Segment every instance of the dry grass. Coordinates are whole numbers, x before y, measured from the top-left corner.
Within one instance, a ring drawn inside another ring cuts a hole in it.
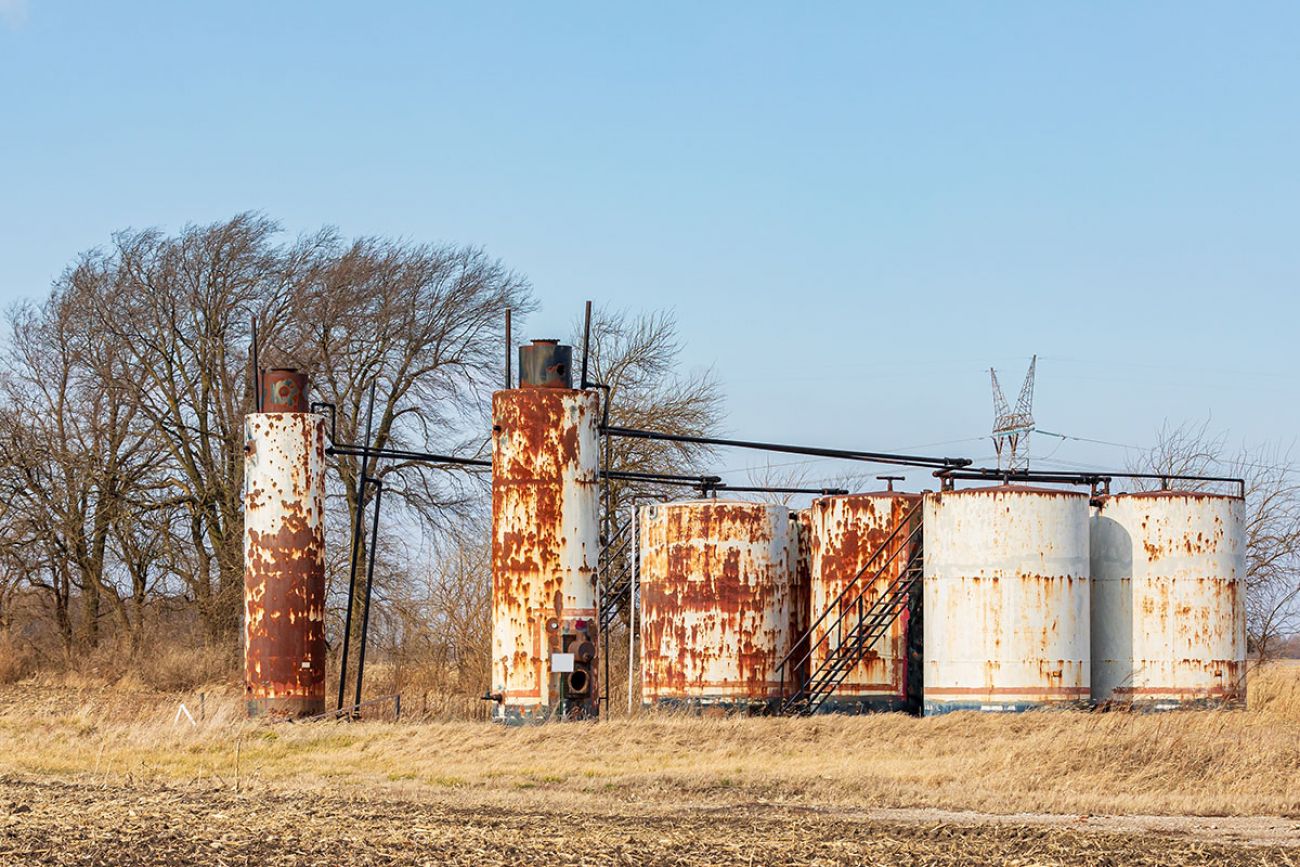
[[[243,719],[241,695],[227,686],[208,688],[201,718],[196,693],[134,688],[129,677],[108,688],[91,680],[27,681],[0,694],[0,863],[517,864],[522,862],[656,864],[1300,864],[1300,666],[1276,666],[1252,678],[1249,710],[1155,715],[1065,712],[993,717],[962,713],[929,720],[893,715],[812,719],[709,719],[653,714],[593,723],[507,729],[480,722],[258,724]],[[174,721],[180,700],[200,719]],[[945,813],[935,808],[984,811],[1002,816]],[[1187,819],[1184,815],[1293,817]],[[1120,819],[1080,818],[1080,814],[1130,814]]]
[[[110,783],[124,780],[327,789],[356,793],[375,792],[501,805],[545,803],[577,810],[604,804],[683,800],[707,804],[753,802],[862,808],[919,806],[1006,812],[1300,816],[1300,667],[1273,666],[1253,677],[1248,711],[1153,714],[1056,712],[1008,716],[961,714],[923,720],[896,715],[802,719],[712,719],[646,714],[630,720],[508,729],[475,722],[259,724],[241,720],[239,696],[229,689],[207,695],[206,716],[196,726],[173,720],[180,699],[198,716],[196,696],[113,690],[10,687],[0,711],[0,772]]]

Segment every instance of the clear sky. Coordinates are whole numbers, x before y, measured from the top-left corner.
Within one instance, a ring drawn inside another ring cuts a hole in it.
[[[1300,279],[1300,7],[1292,3],[652,3],[79,2],[0,0],[0,303],[41,294],[72,256],[125,227],[176,227],[260,209],[295,233],[331,223],[347,233],[477,243],[532,279],[543,307],[522,335],[565,334],[586,297],[617,306],[675,308],[693,366],[714,366],[727,388],[730,434],[875,449],[908,448],[987,435],[992,415],[986,369],[997,364],[1013,393],[1032,352],[1040,355],[1036,417],[1045,430],[1145,446],[1163,420],[1212,417],[1239,438],[1291,440],[1297,427],[1297,285]],[[1048,461],[1123,463],[1123,448],[1037,437],[1034,453]],[[991,456],[987,440],[920,450]]]

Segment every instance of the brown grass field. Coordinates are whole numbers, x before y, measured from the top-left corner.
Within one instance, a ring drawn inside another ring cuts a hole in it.
[[[181,700],[198,715],[196,696],[32,683],[5,688],[0,699],[0,864],[517,864],[543,859],[558,864],[1300,864],[1300,666],[1276,664],[1252,676],[1248,710],[1162,714],[1047,712],[1010,716],[954,715],[930,720],[902,716],[708,719],[652,714],[590,723],[507,729],[479,722],[383,721],[267,725],[240,720],[238,695],[229,689],[207,694],[206,715],[194,725],[174,717]]]

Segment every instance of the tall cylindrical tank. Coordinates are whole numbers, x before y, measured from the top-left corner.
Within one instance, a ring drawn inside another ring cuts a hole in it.
[[[782,684],[776,668],[791,646],[791,612],[794,571],[789,512],[782,506],[721,500],[702,500],[644,506],[641,510],[641,664],[643,704],[705,706],[754,711],[765,709],[782,697]]]
[[[1090,690],[1089,600],[1089,496],[1072,491],[1014,486],[1002,486],[927,494],[924,505],[924,711],[927,716],[955,710],[1012,711],[1087,701]]]
[[[246,707],[250,716],[300,717],[323,713],[325,697],[325,647],[324,622],[325,584],[324,522],[325,425],[322,416],[300,412],[262,412],[245,417],[244,540],[245,571],[244,575]]]
[[[597,392],[545,387],[526,387],[493,394],[492,570],[492,695],[496,698],[493,719],[510,723],[596,716],[598,706],[596,592],[595,585],[600,543],[598,525],[598,432],[599,398]]]
[[[1160,709],[1244,700],[1246,661],[1244,503],[1240,497],[1199,493],[1164,491],[1110,496],[1102,500],[1091,523],[1093,701],[1131,702]]]
[[[903,526],[921,499],[920,495],[889,491],[818,498],[811,506],[811,619],[813,623],[811,667],[816,672],[838,648],[839,640],[857,621],[855,611],[859,604],[866,611],[907,569],[911,546],[908,541],[912,526]],[[908,706],[909,610],[906,606],[865,657],[850,669],[839,686],[820,707],[828,712],[903,711]],[[867,573],[857,577],[866,566]]]
[[[810,628],[811,592],[811,555],[812,529],[810,508],[790,511],[791,547],[791,561],[794,568],[790,600],[792,649],[784,678],[790,683],[796,685],[805,682],[809,673],[808,633]]]

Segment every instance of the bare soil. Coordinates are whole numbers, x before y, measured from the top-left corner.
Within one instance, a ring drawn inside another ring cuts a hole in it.
[[[9,777],[0,780],[0,864],[388,865],[429,864],[517,865],[522,863],[692,865],[719,864],[808,865],[853,864],[942,865],[1193,865],[1300,865],[1300,822],[1283,820],[1180,820],[1170,817],[1075,817],[950,813],[934,810],[881,810],[864,813],[751,804],[694,808],[617,807],[596,812],[476,805],[468,806],[418,799],[305,795],[271,791],[242,792],[192,785],[102,785]]]

